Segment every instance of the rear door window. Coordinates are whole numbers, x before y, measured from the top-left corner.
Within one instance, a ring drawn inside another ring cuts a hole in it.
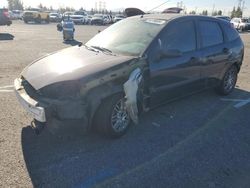
[[[202,46],[203,48],[213,46],[218,45],[223,43],[223,34],[221,29],[218,23],[213,21],[199,21],[199,29],[201,38]]]

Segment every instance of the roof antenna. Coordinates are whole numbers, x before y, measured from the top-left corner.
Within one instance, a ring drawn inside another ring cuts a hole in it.
[[[167,0],[167,1],[159,5],[152,9],[146,12],[148,12],[148,13],[162,6],[170,1],[171,0]]]

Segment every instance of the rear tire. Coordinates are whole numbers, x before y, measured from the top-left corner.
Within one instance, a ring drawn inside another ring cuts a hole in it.
[[[122,94],[116,94],[110,97],[109,97],[103,101],[96,113],[94,117],[93,123],[96,130],[102,134],[109,137],[114,138],[118,138],[124,135],[127,131],[131,122],[131,120],[128,113],[125,108],[125,102],[124,95]]]
[[[217,89],[218,93],[222,95],[228,95],[234,90],[237,80],[238,74],[238,70],[236,66],[234,65],[230,67],[226,72],[223,78],[223,80],[221,80],[221,82],[218,88]]]

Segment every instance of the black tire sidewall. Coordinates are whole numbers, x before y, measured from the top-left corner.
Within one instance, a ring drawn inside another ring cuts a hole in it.
[[[118,94],[113,95],[104,100],[97,111],[96,115],[93,117],[95,118],[93,122],[94,122],[94,126],[96,127],[97,131],[105,135],[106,136],[113,138],[118,138],[122,136],[126,133],[130,126],[130,123],[123,131],[119,132],[116,132],[113,128],[111,124],[111,118],[113,110],[118,101],[125,97],[124,96],[122,93],[118,93]]]
[[[238,75],[238,71],[236,66],[234,65],[230,67],[226,72],[220,85],[220,93],[223,95],[227,95],[231,93],[234,89],[237,81]],[[237,77],[235,79],[234,87],[233,87],[229,90],[227,91],[224,86],[225,86],[225,84],[226,80],[225,80],[228,73],[228,72],[232,71],[233,68],[235,72],[235,75],[233,76]]]

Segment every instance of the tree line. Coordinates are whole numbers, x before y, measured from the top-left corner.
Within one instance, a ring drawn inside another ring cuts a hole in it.
[[[22,1],[20,0],[7,0],[8,4],[9,11],[10,10],[24,10],[24,6]],[[237,7],[233,7],[233,9],[231,13],[231,18],[236,17],[242,17],[243,12],[241,7],[237,6],[239,7],[235,8]],[[52,6],[48,7],[44,6],[40,3],[38,6],[39,9],[46,11],[53,11],[53,7]],[[75,11],[75,9],[71,7],[61,7],[57,10],[60,12],[73,11]],[[91,13],[108,13],[108,11],[107,10],[103,10],[100,12],[92,8],[91,11]],[[212,16],[222,15],[222,11],[220,10],[218,11],[214,11],[212,12]],[[199,14],[207,16],[208,14],[208,10],[204,10]],[[198,13],[194,10],[192,11],[190,11],[189,14],[196,14]],[[32,8],[30,7],[26,8],[28,9]],[[80,10],[83,10],[83,8],[80,8]],[[111,11],[110,12],[111,14]]]
[[[9,11],[10,10],[24,10],[23,2],[20,0],[7,0],[8,4]]]

